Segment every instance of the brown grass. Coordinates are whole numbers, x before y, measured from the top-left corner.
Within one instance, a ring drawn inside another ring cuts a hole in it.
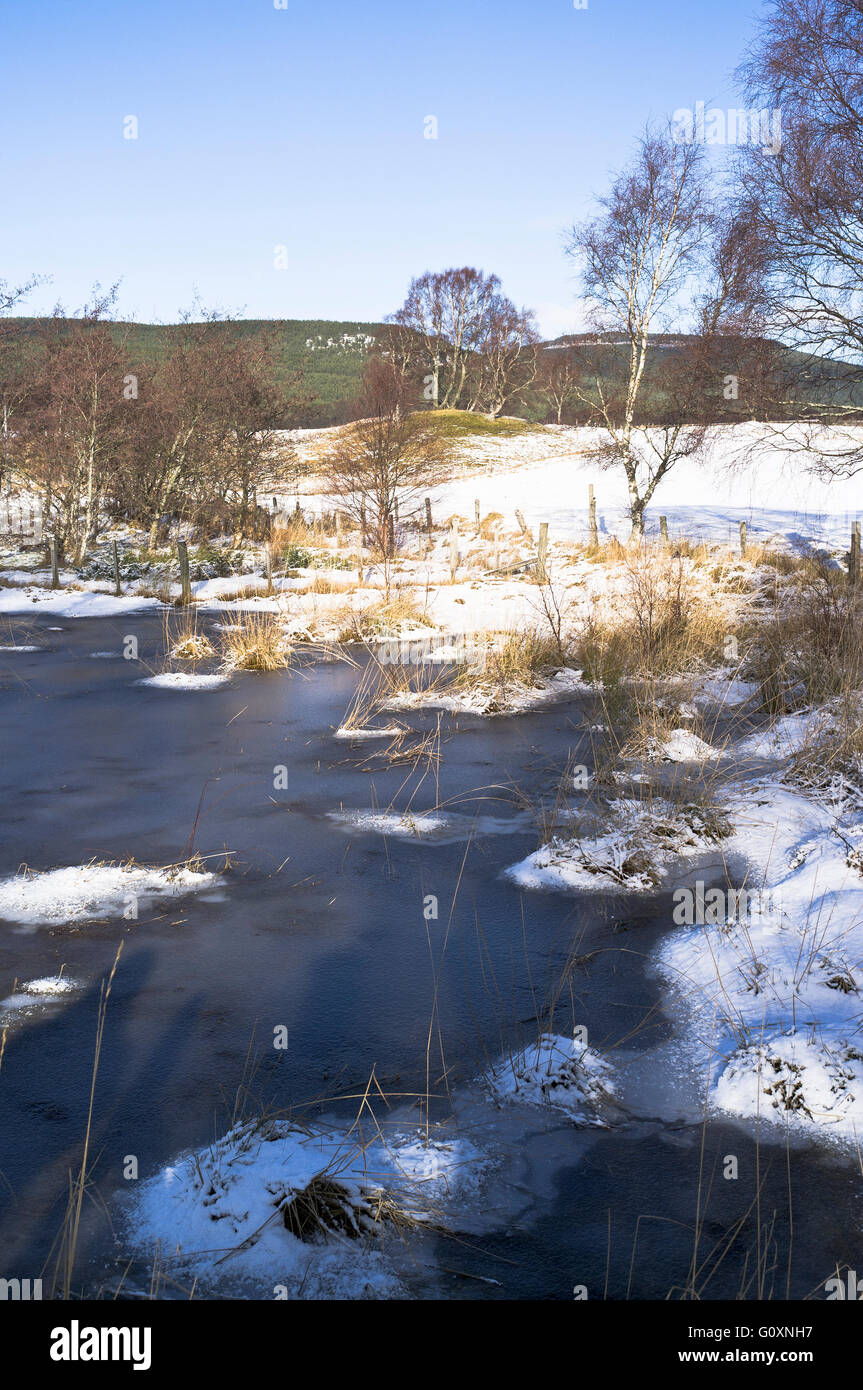
[[[225,666],[231,669],[270,671],[286,669],[292,664],[293,649],[277,616],[269,613],[244,615],[243,628],[233,628],[222,633],[222,653]]]

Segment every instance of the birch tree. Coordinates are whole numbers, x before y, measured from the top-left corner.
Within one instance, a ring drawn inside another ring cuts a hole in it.
[[[738,153],[739,220],[757,248],[763,274],[761,309],[768,333],[805,356],[787,377],[785,397],[776,412],[815,424],[783,429],[783,447],[804,447],[816,469],[828,475],[853,475],[863,471],[863,454],[858,429],[836,430],[844,419],[855,426],[863,413],[863,7],[858,0],[770,0],[741,73],[748,102],[781,113],[782,139],[778,152],[762,141],[748,145]],[[833,425],[829,438],[821,426]]]
[[[633,540],[643,536],[645,511],[657,488],[680,458],[692,456],[703,441],[700,427],[680,420],[660,438],[646,430],[642,419],[647,367],[654,347],[652,336],[664,329],[673,315],[681,313],[681,301],[706,255],[712,221],[701,145],[677,142],[670,129],[644,131],[632,164],[616,177],[609,193],[600,200],[600,215],[571,229],[566,249],[578,264],[596,349],[588,386],[578,388],[578,397],[600,437],[594,454],[604,467],[621,467],[626,478]],[[623,360],[623,385],[618,385],[620,353]]]

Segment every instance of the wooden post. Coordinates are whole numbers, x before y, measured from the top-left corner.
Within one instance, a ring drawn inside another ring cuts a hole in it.
[[[663,543],[667,544],[669,539],[667,517],[661,514],[660,519],[660,535]]]
[[[59,589],[60,585],[58,555],[58,549],[56,537],[52,537],[50,543],[50,558],[52,574],[51,589]]]
[[[433,528],[432,511],[430,498],[426,496],[425,504],[426,529],[430,538]]]
[[[477,534],[479,534],[481,529],[481,516],[480,503],[479,499],[475,499],[475,522]]]
[[[116,538],[112,543],[113,564],[115,588],[115,596],[119,597],[121,594],[120,570],[118,545]]]
[[[515,509],[515,516],[523,535],[529,535],[523,515],[518,509]]]
[[[538,557],[537,576],[540,583],[545,583],[547,580],[547,569],[546,564],[548,544],[548,522],[542,522],[539,528],[539,536],[537,552]]]
[[[455,580],[459,562],[459,542],[458,523],[456,519],[453,519],[451,524],[450,543],[450,566],[451,580]]]
[[[181,602],[183,606],[189,606],[192,600],[187,541],[179,539],[177,546],[180,570],[181,590]]]
[[[589,485],[589,543],[591,548],[598,548],[599,543],[596,502],[593,485]]]
[[[272,595],[274,591],[273,583],[272,564],[272,548],[269,542],[265,546],[265,559],[267,586],[267,594]]]
[[[860,584],[861,577],[861,546],[860,523],[856,522],[852,528],[849,558],[848,581],[853,588]]]
[[[742,556],[746,556],[747,546],[747,523],[744,521],[739,522],[740,552]]]

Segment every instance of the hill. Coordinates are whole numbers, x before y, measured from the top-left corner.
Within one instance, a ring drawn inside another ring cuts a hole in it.
[[[220,326],[227,333],[248,337],[269,333],[275,340],[277,372],[286,377],[299,367],[303,368],[307,384],[315,398],[302,421],[305,427],[325,426],[344,422],[348,417],[350,404],[357,393],[367,353],[384,329],[384,324],[352,321],[304,320],[234,320]],[[165,342],[175,326],[117,322],[114,327],[117,334],[127,335],[131,358],[144,364],[157,360]],[[21,338],[22,350],[36,337],[44,320],[23,317],[4,320],[6,330]]]

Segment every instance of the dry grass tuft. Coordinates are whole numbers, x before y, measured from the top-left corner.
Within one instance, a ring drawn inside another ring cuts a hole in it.
[[[277,616],[268,613],[246,615],[242,628],[233,628],[222,633],[222,652],[225,666],[230,669],[269,671],[287,669],[292,664],[293,648]]]

